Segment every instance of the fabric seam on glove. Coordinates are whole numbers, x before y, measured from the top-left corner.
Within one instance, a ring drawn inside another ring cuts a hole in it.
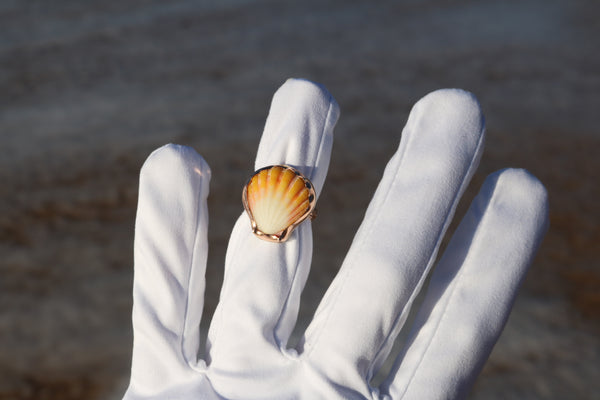
[[[417,284],[414,288],[407,302],[396,317],[392,329],[383,342],[372,361],[369,367],[367,376],[368,380],[372,379],[374,366],[379,362],[380,354],[387,346],[392,336],[395,338],[397,334],[398,325],[402,319],[403,314],[406,314],[406,319],[412,307],[414,300],[422,289],[424,282],[428,276],[438,254],[439,248],[449,226],[453,219],[457,207],[479,163],[485,138],[485,128],[482,128],[479,134],[479,138],[472,158],[459,188],[455,194],[453,202],[440,231],[434,248],[427,263],[422,275]]]
[[[194,225],[196,228],[194,233],[193,248],[192,254],[190,258],[190,264],[187,278],[186,299],[184,314],[182,335],[181,337],[180,348],[183,358],[192,369],[199,371],[203,371],[203,368],[197,369],[197,354],[195,354],[196,358],[195,360],[190,360],[185,352],[184,346],[184,342],[186,339],[185,335],[187,331],[186,329],[189,321],[190,297],[190,287],[192,284],[192,277],[194,274],[194,268],[196,265],[197,249],[196,245],[198,242],[198,236],[201,228],[199,222],[202,209],[199,202],[195,203],[196,208]],[[204,195],[201,190],[203,183],[204,176],[202,176],[195,187],[195,193]],[[201,199],[201,201],[205,201],[205,199]],[[203,313],[204,309],[200,312]]]
[[[354,259],[352,262],[344,268],[344,272],[343,279],[336,289],[335,298],[331,299],[331,303],[328,310],[328,313],[321,325],[316,335],[311,341],[312,344],[303,356],[308,358],[315,346],[314,345],[319,339],[323,331],[323,326],[326,326],[331,317],[332,311],[335,307],[339,298],[339,294],[348,280],[350,273],[355,266]],[[406,150],[412,141],[412,135],[409,135],[406,141],[407,142],[401,141],[399,151],[401,150],[397,161],[398,165],[394,173],[394,177],[392,185],[389,186],[381,203],[384,204],[387,200],[393,188],[397,183],[395,179],[402,166]],[[370,222],[366,229],[366,236],[369,237],[371,233],[375,228],[375,222]],[[379,213],[382,207],[378,206],[375,210],[376,213]],[[375,221],[376,217],[371,217],[368,221]]]
[[[440,325],[441,325],[447,314],[448,305],[449,305],[456,292],[456,289],[464,272],[464,268],[459,268],[457,275],[453,278],[450,287],[450,293],[443,307],[442,313],[435,326],[426,346],[419,359],[409,379],[408,380],[404,390],[400,395],[399,399],[403,398],[409,388],[411,383],[421,366],[424,359],[430,348],[431,344],[436,336]],[[488,211],[496,200],[497,193],[493,193],[491,198],[490,198],[485,206],[482,217],[479,222],[471,240],[471,243],[475,243],[480,235],[481,228],[489,217]],[[468,260],[472,257],[472,251],[467,251],[466,256],[462,262],[463,265],[467,264]]]
[[[289,303],[290,294],[295,286],[298,273],[298,269],[302,252],[299,252],[297,261],[294,270],[294,275],[288,288],[288,292],[278,320],[274,327],[273,336],[274,341],[278,346],[282,354],[290,358],[290,354],[286,351],[287,343],[281,343],[281,338],[278,338],[276,333],[279,329],[282,321],[282,318],[285,313]],[[332,113],[334,109],[335,101],[330,93],[328,101],[329,105],[327,113],[320,135],[319,151],[317,153],[315,160],[315,164],[312,168],[312,173],[310,179],[313,180],[317,166],[316,162],[320,161],[326,137],[325,132],[330,124],[332,117]],[[301,240],[301,235],[297,231],[297,239]],[[298,243],[299,248],[302,248],[302,244]],[[320,195],[320,193],[316,193],[317,199]],[[303,288],[299,290],[302,292]],[[320,191],[322,193],[322,187]]]

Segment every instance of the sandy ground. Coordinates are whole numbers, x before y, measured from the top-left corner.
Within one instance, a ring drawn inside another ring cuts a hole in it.
[[[382,1],[375,7],[361,1],[238,1],[220,5],[188,1],[16,1],[0,1],[0,341],[0,399],[119,399],[127,384],[131,352],[132,244],[139,168],[151,150],[169,141],[194,146],[214,169],[209,202],[211,223],[206,316],[210,316],[218,297],[225,249],[230,229],[241,210],[239,190],[248,176],[272,94],[289,77],[305,77],[325,84],[341,105],[328,183],[319,202],[320,217],[315,222],[315,256],[300,315],[300,328],[306,324],[341,262],[389,156],[394,152],[411,105],[425,94],[440,87],[460,87],[476,93],[487,117],[487,146],[481,166],[466,197],[471,198],[487,174],[507,166],[528,168],[548,186],[551,205],[551,228],[520,293],[508,325],[473,390],[471,399],[593,399],[600,391],[600,226],[598,174],[600,143],[598,111],[600,105],[599,4],[593,1],[524,0],[520,1]]]

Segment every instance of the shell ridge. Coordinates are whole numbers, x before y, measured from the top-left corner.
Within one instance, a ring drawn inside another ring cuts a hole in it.
[[[269,181],[270,177],[271,169],[266,169],[261,172],[263,177],[262,188],[261,186],[262,191],[261,200],[259,203],[261,208],[261,218],[264,222],[265,217],[269,215],[269,208],[271,203],[269,193],[270,195]]]
[[[273,200],[276,206],[271,210],[273,217],[281,218],[280,214],[285,211],[285,210],[282,204],[282,200],[284,197],[284,195],[288,189],[291,179],[287,183],[286,187],[281,187],[285,184],[284,177],[288,175],[288,170],[281,167],[277,167],[280,172],[277,181],[275,186],[274,184],[274,193]]]
[[[288,184],[284,191],[282,191],[282,198],[285,198],[285,202],[280,201],[278,211],[273,215],[273,219],[279,221],[279,226],[283,225],[287,226],[288,222],[291,219],[285,214],[289,214],[289,209],[291,205],[293,200],[297,196],[295,195],[290,200],[288,196],[284,196],[283,193],[289,194],[290,191],[293,190],[296,183],[300,177],[296,175],[290,170],[286,170],[289,174],[293,174],[293,175]]]
[[[295,220],[299,214],[298,210],[302,208],[303,205],[307,200],[309,196],[308,194],[308,190],[304,184],[304,180],[302,183],[302,187],[299,187],[298,190],[290,200],[288,206],[290,209],[289,220]]]
[[[303,215],[310,210],[310,206],[308,200],[306,200],[300,204],[292,211],[290,220],[295,220]]]
[[[290,201],[290,203],[291,203],[295,202],[297,198],[305,193],[306,190],[308,193],[308,190],[305,185],[303,185],[303,187],[298,189],[294,196]],[[307,197],[308,199],[308,195],[307,193]],[[302,183],[304,184],[304,181]]]
[[[253,177],[250,182],[246,191],[246,197],[248,201],[249,208],[252,214],[254,213],[254,208],[256,204],[256,177]]]
[[[265,215],[269,215],[272,213],[272,209],[274,205],[273,199],[274,193],[274,188],[272,183],[274,179],[274,173],[276,168],[270,168],[267,170],[267,174],[265,182],[265,190],[264,205],[264,209]]]
[[[269,192],[267,197],[265,200],[266,203],[265,218],[271,218],[271,225],[277,226],[276,219],[273,217],[278,214],[281,207],[281,194],[279,188],[280,187],[279,182],[281,181],[282,175],[286,172],[280,167],[276,166],[269,169],[269,178],[267,184],[269,188]]]

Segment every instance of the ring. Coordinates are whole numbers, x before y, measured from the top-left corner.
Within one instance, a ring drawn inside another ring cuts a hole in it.
[[[249,179],[243,189],[242,200],[245,209],[250,218],[253,233],[261,239],[273,242],[284,242],[295,228],[307,218],[314,218],[314,211],[316,200],[315,190],[311,182],[296,169],[287,165],[272,165],[257,170]]]

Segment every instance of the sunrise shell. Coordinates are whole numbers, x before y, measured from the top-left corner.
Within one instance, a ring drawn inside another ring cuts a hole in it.
[[[294,227],[308,217],[314,208],[315,200],[315,193],[311,183],[298,171],[291,167],[283,165],[276,165],[263,168],[255,172],[244,188],[243,197],[244,206],[250,217],[254,233],[266,240],[279,241],[285,240]]]

